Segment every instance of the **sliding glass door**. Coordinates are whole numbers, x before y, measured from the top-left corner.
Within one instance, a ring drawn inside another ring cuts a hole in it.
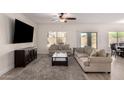
[[[81,39],[81,47],[88,46],[90,46],[94,48],[97,48],[97,33],[95,32],[82,32],[80,33]]]
[[[109,32],[109,47],[110,45],[110,44],[115,43],[124,43],[124,32]]]
[[[124,43],[124,32],[118,32],[118,42],[120,43]]]

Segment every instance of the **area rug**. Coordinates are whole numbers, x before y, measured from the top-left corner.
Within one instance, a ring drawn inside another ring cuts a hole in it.
[[[15,80],[85,80],[86,78],[84,74],[84,73],[79,65],[76,61],[74,57],[73,56],[69,57],[69,62],[68,66],[51,66],[51,57],[50,57],[47,55],[41,55],[40,59],[31,63],[28,65],[20,72],[15,76],[10,79]]]

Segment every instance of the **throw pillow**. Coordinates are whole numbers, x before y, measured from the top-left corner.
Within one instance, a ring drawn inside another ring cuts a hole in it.
[[[69,44],[65,44],[67,45],[64,45],[64,49],[67,50],[69,49]]]
[[[62,46],[64,45],[59,44],[58,47],[59,50],[62,50]]]
[[[61,45],[61,50],[65,50],[65,45]]]
[[[52,50],[56,49],[56,44],[55,46],[54,44],[50,46],[51,51]]]
[[[102,50],[97,51],[97,56],[104,57],[106,57],[106,54],[104,49],[100,49]]]
[[[92,48],[89,46],[85,46],[84,48],[84,52],[88,54],[89,56],[92,51]]]
[[[97,51],[95,49],[91,52],[90,56],[97,56]]]

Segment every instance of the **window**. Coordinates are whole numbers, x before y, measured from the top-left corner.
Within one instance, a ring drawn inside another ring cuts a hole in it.
[[[48,32],[48,42],[47,46],[49,47],[53,44],[65,44],[66,42],[66,32]]]
[[[110,45],[110,44],[115,43],[124,43],[124,32],[109,32],[109,47]]]
[[[87,41],[88,43],[87,38],[87,33],[81,33],[81,47],[83,47],[87,45],[88,44]]]
[[[88,46],[90,46],[94,48],[97,48],[97,33],[95,32],[83,32],[79,35],[81,35],[81,47]]]

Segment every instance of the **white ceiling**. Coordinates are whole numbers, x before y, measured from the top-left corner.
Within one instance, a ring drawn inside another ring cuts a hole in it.
[[[68,21],[68,23],[83,23],[81,24],[90,23],[124,23],[124,13],[71,13],[71,16],[75,17],[78,19],[74,21]],[[59,23],[61,22],[57,22],[56,19],[59,18],[55,15],[58,13],[23,13],[23,15],[27,17],[33,21],[39,24],[46,23]]]

